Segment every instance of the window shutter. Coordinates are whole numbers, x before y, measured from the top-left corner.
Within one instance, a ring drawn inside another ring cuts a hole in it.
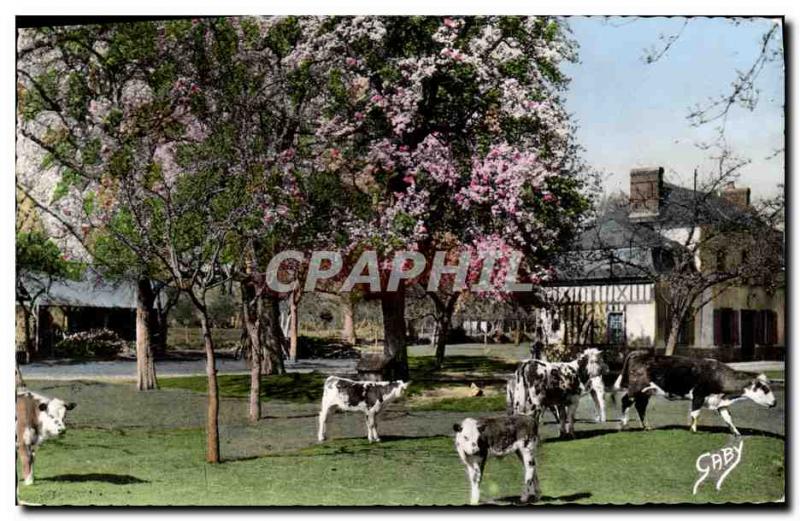
[[[713,312],[713,339],[714,345],[718,346],[722,345],[722,309],[714,309]]]
[[[773,345],[777,344],[777,316],[775,312],[771,310],[768,311],[769,323],[769,327],[767,330],[767,335],[768,345]]]
[[[732,310],[731,313],[731,322],[730,320],[731,328],[730,337],[731,341],[731,345],[739,345],[739,320],[740,310]]]
[[[759,310],[753,313],[753,340],[756,344],[761,345],[766,344],[766,337],[764,325],[764,312]]]

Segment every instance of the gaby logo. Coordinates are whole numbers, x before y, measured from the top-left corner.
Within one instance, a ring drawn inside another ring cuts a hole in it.
[[[696,468],[701,473],[694,485],[693,490],[693,495],[696,495],[699,486],[708,478],[716,479],[716,490],[720,490],[721,485],[731,471],[738,465],[741,460],[743,448],[743,440],[739,438],[738,443],[735,442],[717,451],[704,453],[699,456],[696,461]]]

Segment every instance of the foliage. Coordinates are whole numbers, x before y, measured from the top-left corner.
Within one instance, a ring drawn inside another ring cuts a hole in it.
[[[127,347],[127,343],[118,336],[114,331],[107,329],[94,329],[65,335],[62,339],[57,342],[54,347],[54,356],[58,358],[91,359],[109,360],[114,358]]]
[[[319,166],[336,173],[352,194],[347,212],[351,215],[346,227],[353,249],[359,245],[387,254],[400,249],[418,250],[427,254],[445,245],[484,254],[488,251],[519,249],[526,253],[521,270],[536,281],[545,276],[553,252],[566,243],[588,208],[569,121],[559,95],[568,82],[559,71],[560,62],[574,59],[574,47],[557,19],[514,17],[358,17],[331,20],[305,19],[301,22],[321,34],[314,42],[314,51],[331,54],[324,119],[317,133]],[[496,281],[504,282],[505,265],[500,261]]]
[[[35,231],[31,232],[17,232],[15,244],[16,254],[16,267],[18,272],[24,271],[75,279],[79,277],[83,268],[82,263],[67,260],[55,243],[42,232]]]

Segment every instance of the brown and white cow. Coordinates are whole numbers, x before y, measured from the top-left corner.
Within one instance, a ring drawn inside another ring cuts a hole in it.
[[[16,440],[18,453],[22,463],[23,478],[26,485],[33,484],[33,468],[36,448],[47,439],[58,436],[63,433],[66,427],[64,423],[66,412],[76,407],[76,403],[68,403],[56,398],[50,398],[28,391],[16,394]]]
[[[622,400],[621,428],[627,426],[629,408],[635,404],[643,429],[650,429],[645,416],[650,396],[657,394],[671,398],[685,398],[691,400],[690,413],[690,428],[694,433],[697,429],[697,420],[702,408],[716,410],[734,435],[739,435],[728,409],[731,404],[744,399],[749,399],[762,406],[775,407],[776,400],[765,375],[737,371],[714,359],[696,359],[687,357],[656,355],[648,351],[635,351],[626,356],[621,373],[613,388],[627,390]]]

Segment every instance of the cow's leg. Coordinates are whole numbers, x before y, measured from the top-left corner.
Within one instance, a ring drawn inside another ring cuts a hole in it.
[[[521,448],[518,453],[523,462],[524,470],[524,487],[520,499],[522,503],[538,500],[541,494],[536,466],[535,455],[535,443],[528,446]]]
[[[563,415],[559,414],[561,413],[559,406],[552,406],[549,408],[553,416],[556,423],[563,423]]]
[[[320,412],[319,417],[318,441],[321,442],[325,441],[326,437],[326,430],[328,414],[333,410],[335,406],[324,402]]]
[[[638,393],[635,398],[635,404],[642,428],[645,430],[650,430],[651,428],[647,421],[646,416],[646,411],[648,404],[650,396],[644,393]]]
[[[565,414],[567,418],[567,431],[568,435],[574,438],[575,437],[574,430],[576,412],[579,405],[580,395],[571,398],[568,404],[565,409]]]
[[[628,424],[628,416],[629,410],[634,401],[627,393],[622,396],[621,405],[621,417],[620,421],[621,423],[620,428],[625,429]]]
[[[482,473],[485,462],[486,455],[473,455],[464,457],[466,464],[468,477],[470,482],[470,504],[475,505],[479,504],[480,494],[480,484],[482,477]]]
[[[568,417],[567,408],[563,405],[558,405],[553,408],[557,411],[557,417],[559,421],[560,435],[561,438],[564,438],[568,436]]]
[[[605,388],[601,377],[594,377],[590,383],[591,387],[590,390],[590,394],[594,402],[596,414],[595,420],[598,422],[605,422],[606,420],[605,404],[604,399]]]
[[[28,461],[28,471],[25,475],[25,485],[32,485],[34,482],[34,474],[35,452],[35,447],[30,446],[26,449]]]
[[[736,436],[740,436],[740,433],[733,423],[731,415],[727,407],[723,407],[718,409],[719,414],[731,430],[732,434]]]
[[[693,396],[691,403],[690,410],[690,430],[693,432],[697,432],[697,426],[698,420],[702,407],[704,403],[704,398],[697,396]]]
[[[22,465],[22,475],[25,485],[31,485],[33,482],[33,460],[34,456],[31,447],[25,443],[20,442],[18,448],[18,452]]]
[[[371,442],[379,442],[380,440],[377,431],[375,418],[377,414],[373,411],[367,411],[366,416],[367,429],[368,439]]]

